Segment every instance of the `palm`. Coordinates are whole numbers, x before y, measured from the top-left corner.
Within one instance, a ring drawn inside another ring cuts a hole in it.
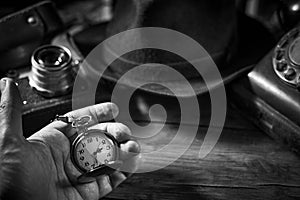
[[[70,143],[69,141],[62,132],[52,126],[47,126],[31,138],[35,139],[26,145],[33,151],[29,154],[36,155],[32,157],[32,161],[27,168],[32,168],[32,166],[36,166],[34,170],[29,174],[33,174],[26,180],[35,180],[35,182],[43,176],[43,184],[28,183],[25,185],[34,187],[28,188],[31,193],[35,194],[39,193],[45,200],[45,193],[51,199],[73,199],[77,200],[84,199],[92,200],[101,198],[111,191],[116,186],[126,178],[125,174],[117,171],[110,176],[106,175],[100,177],[94,182],[83,184],[78,184],[76,180],[80,173],[75,167],[71,161],[69,151],[70,153]],[[110,129],[110,127],[119,127],[118,130],[125,128],[121,124],[107,123],[106,129]],[[134,160],[128,160],[127,163],[130,162],[130,166],[131,170],[134,170],[135,166]],[[43,133],[43,138],[40,140],[36,139]]]
[[[85,184],[77,184],[76,181],[80,173],[74,166],[70,158],[70,144],[68,139],[59,130],[47,127],[40,132],[47,132],[47,137],[42,139],[45,143],[41,142],[33,142],[29,143],[31,149],[37,152],[38,149],[39,154],[30,153],[36,156],[31,159],[34,164],[29,163],[31,167],[35,166],[38,168],[31,172],[36,178],[27,180],[35,180],[43,177],[47,184],[39,184],[38,187],[35,183],[25,185],[33,185],[33,188],[30,188],[34,193],[39,192],[43,195],[48,193],[49,199],[98,199],[110,192],[113,186],[119,181],[121,182],[125,175],[123,177],[119,171],[112,175],[121,178],[111,186],[108,176],[99,177],[97,181]]]
[[[77,177],[81,174],[75,167],[71,161],[70,156],[70,142],[68,138],[74,131],[69,124],[57,121],[50,124],[26,140],[22,136],[21,105],[15,85],[8,80],[8,85],[2,94],[0,112],[0,156],[2,159],[0,161],[0,198],[7,199],[49,199],[53,200],[57,199],[61,200],[70,199],[79,200],[83,199],[90,200],[98,199],[112,191],[112,189],[126,179],[126,174],[116,170],[113,174],[98,176],[96,181],[85,184],[77,184]],[[130,140],[130,130],[125,126],[118,123],[100,123],[98,122],[110,120],[117,115],[118,110],[114,104],[100,104],[75,111],[66,114],[76,118],[83,115],[91,115],[93,128],[97,128],[108,132],[115,136],[118,141],[122,143],[121,148],[121,158],[123,161],[122,169],[128,172],[133,172],[136,167],[136,155],[139,151],[139,147],[137,143]],[[14,95],[7,95],[11,93],[17,93]]]
[[[30,194],[32,194],[39,199],[59,199],[99,199],[101,195],[97,189],[97,182],[83,185],[76,185],[76,178],[79,172],[76,171],[71,162],[69,155],[69,142],[59,130],[45,128],[51,137],[46,138],[47,143],[45,142],[45,137],[40,143],[37,139],[35,142],[27,142],[28,154],[32,155],[30,159],[26,158],[29,166],[23,167],[29,170],[25,179],[28,180],[23,187],[27,187],[26,191]],[[38,185],[37,182],[41,182]],[[26,194],[21,196],[27,196]]]

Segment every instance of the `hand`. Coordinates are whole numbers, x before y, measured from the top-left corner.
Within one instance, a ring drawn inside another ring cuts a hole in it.
[[[96,181],[85,184],[78,184],[77,177],[81,174],[75,167],[70,159],[70,141],[66,136],[72,135],[74,130],[66,123],[59,121],[53,122],[27,139],[23,138],[21,111],[21,99],[17,88],[11,79],[5,79],[0,81],[1,96],[0,113],[0,199],[44,199],[59,200],[70,199],[79,200],[83,199],[88,200],[95,200],[104,196],[110,192],[118,185],[127,178],[130,173],[135,171],[137,166],[138,155],[140,148],[136,142],[130,139],[131,132],[125,125],[118,123],[99,123],[110,120],[118,114],[118,109],[115,104],[109,103],[99,104],[70,112],[65,115],[76,118],[83,115],[88,115],[92,116],[92,120],[93,128],[101,129],[110,133],[121,143],[121,158],[124,163],[120,171],[116,171],[112,174],[99,176]],[[120,172],[123,170],[127,172]]]

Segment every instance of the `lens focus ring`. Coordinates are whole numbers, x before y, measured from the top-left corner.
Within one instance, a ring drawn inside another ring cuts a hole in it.
[[[30,86],[39,92],[43,96],[48,97],[52,97],[62,95],[68,93],[72,88],[75,76],[75,72],[72,59],[70,50],[65,47],[61,46],[50,45],[46,45],[40,47],[34,51],[31,60],[32,65],[32,69],[31,73],[29,77],[29,82]]]

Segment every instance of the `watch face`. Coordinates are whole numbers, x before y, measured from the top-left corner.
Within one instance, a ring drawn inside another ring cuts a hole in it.
[[[111,135],[99,130],[93,129],[89,130],[78,138],[74,142],[72,155],[74,160],[77,165],[77,167],[83,171],[89,171],[94,169],[102,165],[107,164],[111,161],[115,161],[117,159],[118,153],[117,155],[118,148],[117,144],[114,139]]]

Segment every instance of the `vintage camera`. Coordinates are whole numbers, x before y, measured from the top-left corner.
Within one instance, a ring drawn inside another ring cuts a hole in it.
[[[26,67],[19,69],[11,70],[5,75],[12,78],[13,78],[17,84],[23,101],[23,119],[24,135],[28,136],[35,132],[49,123],[52,118],[53,120],[56,114],[64,114],[72,109],[72,87],[79,67],[81,63],[81,61],[78,57],[74,56],[69,48],[59,45],[48,44],[38,47],[33,53],[31,59],[31,66]],[[96,99],[97,103],[110,100],[108,89],[111,87],[106,86],[101,88],[107,88],[107,92],[102,89],[97,90]],[[82,86],[82,92],[79,96],[73,98],[80,98],[84,97],[86,88],[88,87],[88,82]],[[110,84],[101,79],[101,85]]]
[[[76,72],[77,64],[73,59],[70,50],[62,46],[50,45],[44,45],[36,49],[33,53],[31,59],[31,66],[19,69],[10,70],[6,75],[7,76],[14,79],[18,86],[23,102],[23,123],[25,136],[29,136],[43,126],[49,123],[50,119],[54,117],[56,113],[61,113],[66,112],[71,109],[71,98],[70,94],[75,76]]]
[[[11,77],[18,83],[18,87],[23,100],[23,119],[24,135],[28,136],[46,125],[54,118],[56,114],[64,114],[72,109],[72,87],[80,61],[69,48],[62,44],[58,43],[54,44],[55,37],[65,36],[74,28],[82,32],[82,27],[87,29],[91,26],[100,26],[111,20],[112,16],[112,1],[108,0],[78,2],[62,1],[41,1],[34,0],[29,2],[17,3],[13,1],[6,1],[0,3],[2,6],[0,10],[0,59],[1,63],[0,70],[0,78],[5,77]],[[105,97],[105,93],[100,91],[102,95],[96,95],[96,102],[100,102],[104,99],[109,100]],[[84,92],[86,86],[82,86]]]

